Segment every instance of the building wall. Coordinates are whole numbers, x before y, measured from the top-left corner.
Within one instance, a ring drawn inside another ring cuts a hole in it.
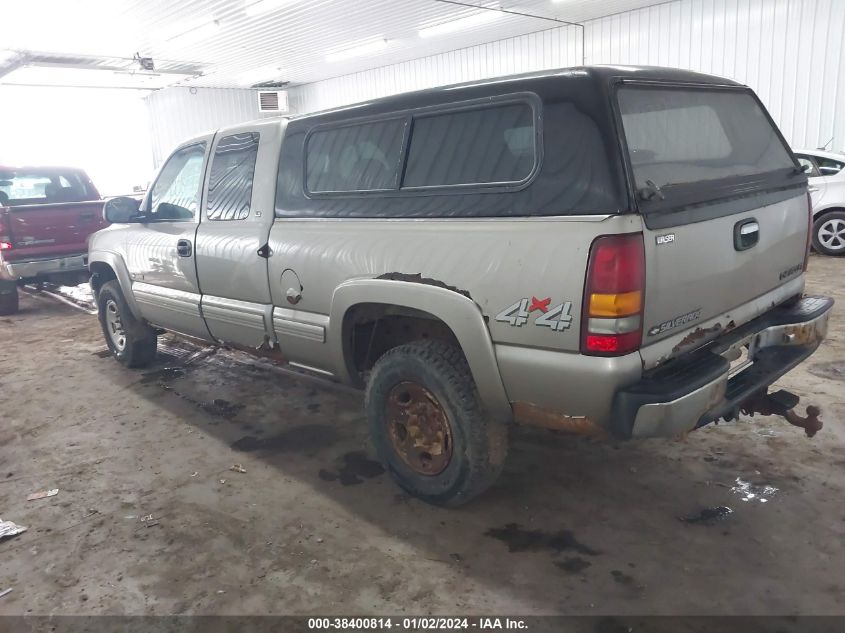
[[[680,67],[724,76],[746,83],[756,90],[794,147],[825,145],[833,137],[833,148],[845,149],[845,79],[839,79],[845,69],[845,47],[842,36],[845,31],[845,0],[677,0],[586,22],[584,30],[584,62],[588,64],[642,64]],[[290,90],[291,105],[296,112],[315,111],[399,92],[520,72],[581,64],[581,28],[561,27],[317,82]]]
[[[171,87],[151,93],[146,99],[151,131],[153,159],[156,166],[160,165],[168,156],[174,147],[192,136],[224,126],[275,115],[271,113],[259,113],[256,91],[240,89],[201,88]]]

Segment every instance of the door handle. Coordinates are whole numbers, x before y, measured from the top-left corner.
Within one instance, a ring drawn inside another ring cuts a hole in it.
[[[734,242],[735,250],[740,251],[749,249],[758,243],[760,232],[759,224],[755,219],[751,218],[743,221],[737,222],[734,228]]]
[[[94,219],[95,215],[94,212],[84,212],[79,214],[81,215],[79,216],[81,220],[90,220]]]
[[[819,189],[817,186],[811,185],[809,187],[808,185],[808,190],[811,194],[812,193],[819,191]]]
[[[177,243],[177,252],[180,257],[190,257],[192,254],[192,245],[190,241],[186,239],[180,239]]]

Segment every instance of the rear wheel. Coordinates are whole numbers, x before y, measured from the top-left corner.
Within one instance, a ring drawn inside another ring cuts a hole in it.
[[[845,211],[834,211],[824,214],[815,220],[813,228],[813,246],[819,252],[825,255],[833,256],[845,254]]]
[[[155,357],[157,346],[157,334],[152,328],[135,318],[128,307],[118,282],[113,280],[104,283],[98,294],[98,310],[100,323],[107,343],[115,359],[128,367],[143,367],[149,365]]]
[[[17,287],[15,284],[5,284],[0,281],[0,315],[8,315],[15,314],[19,308],[19,303]]]
[[[399,485],[410,494],[437,505],[458,506],[481,494],[493,483],[502,470],[507,452],[507,427],[504,422],[488,419],[484,413],[467,363],[460,349],[446,342],[425,340],[396,347],[385,353],[374,365],[367,385],[366,406],[372,440],[381,461]]]

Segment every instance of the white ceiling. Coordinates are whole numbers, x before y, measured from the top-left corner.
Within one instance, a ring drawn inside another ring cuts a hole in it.
[[[0,83],[44,83],[44,77],[63,73],[25,72],[2,74],[16,63],[43,66],[48,64],[121,69],[138,68],[131,60],[135,52],[154,58],[157,71],[184,72],[153,80],[145,77],[140,83],[153,87],[169,84],[221,87],[246,86],[271,79],[301,84],[562,25],[554,20],[577,22],[654,4],[659,0],[457,0],[472,7],[436,0],[3,0],[0,52]],[[477,23],[449,32],[422,37],[418,30],[488,12],[481,5],[534,16],[501,13],[492,18],[473,18]],[[347,50],[362,45],[381,49],[343,59]]]

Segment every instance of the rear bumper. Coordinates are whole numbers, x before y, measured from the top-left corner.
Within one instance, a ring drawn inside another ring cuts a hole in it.
[[[611,428],[614,435],[625,438],[677,435],[727,416],[736,415],[740,404],[778,379],[813,354],[826,335],[833,300],[825,297],[806,297],[790,306],[778,307],[722,336],[704,348],[645,374],[639,382],[617,392],[614,398]],[[743,348],[748,349],[748,364],[735,373],[731,372],[731,358],[737,357]]]
[[[42,258],[25,261],[0,262],[0,279],[15,281],[35,279],[55,274],[87,270],[88,260],[87,253],[58,257]]]

